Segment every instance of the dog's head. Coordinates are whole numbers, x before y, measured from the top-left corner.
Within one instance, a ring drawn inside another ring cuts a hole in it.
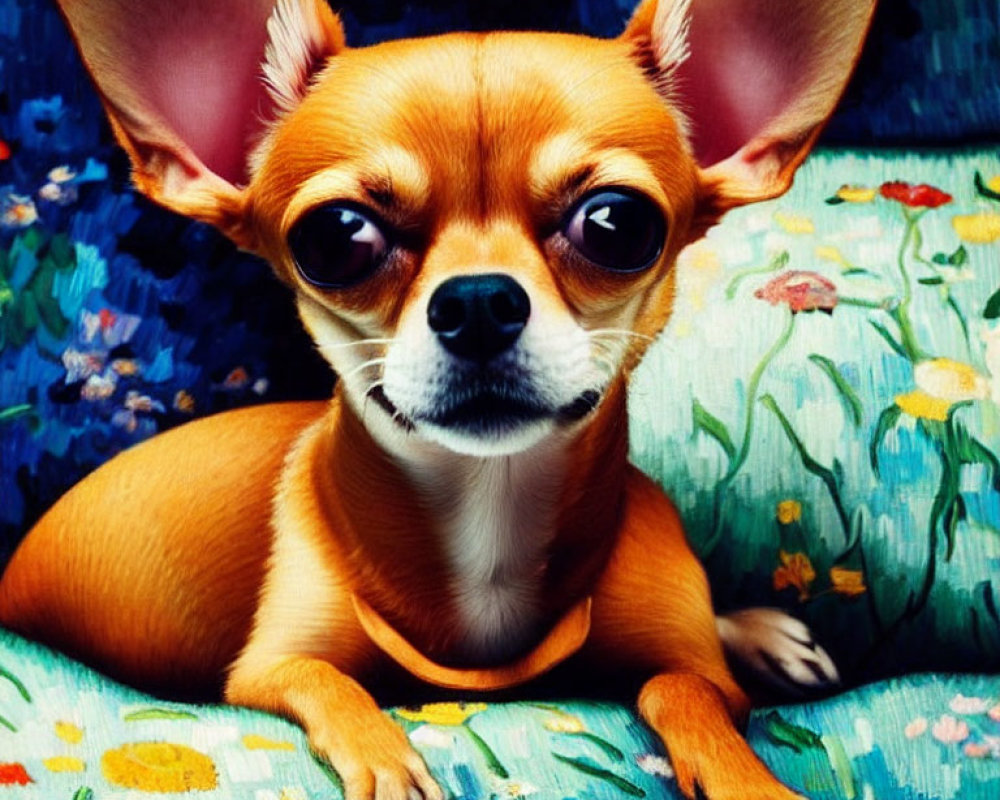
[[[462,453],[510,453],[582,422],[626,373],[670,316],[676,255],[730,207],[783,193],[841,92],[858,52],[872,8],[864,1],[645,0],[617,39],[534,33],[456,34],[349,49],[336,16],[319,0],[158,0],[137,6],[124,0],[61,0],[109,112],[116,134],[131,157],[139,190],[172,209],[217,226],[241,246],[264,256],[295,291],[304,323],[338,374],[348,401],[363,416]]]

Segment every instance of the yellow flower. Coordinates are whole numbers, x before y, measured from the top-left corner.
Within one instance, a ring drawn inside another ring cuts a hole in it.
[[[413,722],[420,722],[437,725],[448,726],[455,726],[462,725],[469,718],[475,714],[485,710],[488,706],[484,703],[453,703],[442,702],[426,704],[415,710],[409,709],[397,709],[394,713],[401,718]]]
[[[43,759],[43,764],[50,772],[59,773],[73,773],[84,772],[86,768],[85,763],[79,758],[67,756],[59,756]]]
[[[579,717],[565,712],[553,712],[553,716],[548,719],[543,723],[546,730],[557,733],[583,733],[586,729],[584,723]]]
[[[775,213],[773,218],[780,228],[787,233],[794,234],[810,234],[815,232],[815,225],[808,216],[793,214],[779,211]]]
[[[780,524],[785,525],[791,524],[800,520],[802,511],[801,504],[797,501],[789,499],[790,500],[784,500],[778,503],[776,509],[776,515]]]
[[[116,786],[150,792],[182,792],[192,790],[206,791],[215,789],[217,785],[217,776],[214,764],[208,756],[186,746],[161,742],[140,742],[127,744],[105,752],[101,760],[101,769],[108,782]]]
[[[987,181],[985,185],[990,190],[996,193],[1000,193],[1000,175],[995,175]]]
[[[295,751],[295,746],[292,742],[274,740],[255,734],[248,734],[243,736],[242,741],[245,748],[249,750],[274,750]]]
[[[848,185],[842,185],[835,194],[836,198],[843,201],[853,203],[867,203],[872,201],[875,197],[877,193],[877,189],[868,187]]]
[[[815,248],[815,255],[819,258],[833,262],[845,267],[851,266],[850,263],[839,249],[830,245],[822,245]]]
[[[1000,214],[993,212],[981,212],[976,214],[964,215],[957,215],[952,218],[952,224],[957,234],[963,241],[974,244],[986,244],[994,242],[1000,239]]]
[[[815,579],[816,575],[815,570],[808,556],[801,552],[791,553],[781,550],[778,555],[782,563],[773,573],[773,588],[779,591],[790,586],[798,589],[800,602],[809,598],[809,586]]]
[[[65,742],[72,744],[77,744],[81,742],[84,736],[83,730],[73,723],[64,721],[59,721],[55,723],[55,733],[57,737]]]
[[[895,404],[905,413],[915,418],[946,422],[952,405],[949,401],[934,397],[920,390],[904,394],[894,397]]]
[[[990,392],[989,380],[970,366],[944,357],[918,363],[914,369],[914,380],[918,388],[933,397],[953,403],[986,398]]]
[[[864,593],[867,589],[864,583],[863,574],[860,570],[853,570],[838,566],[834,566],[830,570],[829,574],[832,586],[834,592],[849,597],[855,597]]]

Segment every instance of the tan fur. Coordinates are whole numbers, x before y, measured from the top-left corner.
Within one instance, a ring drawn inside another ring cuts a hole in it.
[[[818,77],[737,153],[716,164],[699,166],[663,86],[686,55],[684,15],[645,1],[621,38],[605,41],[555,34],[455,34],[347,50],[326,7],[281,3],[277,28],[286,39],[302,27],[303,47],[284,40],[269,50],[268,75],[280,102],[280,116],[246,138],[246,175],[211,149],[188,146],[135,76],[137,43],[175,16],[191,25],[199,3],[163,3],[130,33],[122,0],[63,0],[63,7],[134,167],[138,189],[173,209],[216,224],[236,242],[265,256],[298,294],[302,318],[328,360],[344,375],[332,402],[262,406],[194,422],[121,455],[76,487],[29,533],[0,582],[0,624],[58,647],[129,683],[166,693],[223,690],[226,701],[284,714],[302,723],[315,750],[328,758],[343,778],[348,799],[442,796],[418,755],[363,687],[372,680],[486,691],[530,681],[555,668],[579,676],[618,673],[643,680],[639,711],[665,741],[683,792],[693,797],[697,785],[712,799],[795,798],[756,758],[736,731],[749,706],[725,665],[704,573],[689,548],[674,508],[655,484],[627,464],[626,376],[671,313],[675,255],[731,206],[783,192],[845,82],[870,12],[869,5],[845,0],[818,23]],[[578,424],[548,433],[564,464],[542,500],[557,508],[536,572],[538,622],[534,643],[499,663],[466,663],[456,657],[459,606],[449,587],[450,557],[441,533],[446,513],[413,475],[442,463],[441,447],[404,433],[364,399],[365,359],[387,352],[383,341],[419,324],[428,292],[452,275],[494,271],[510,274],[532,290],[533,315],[586,329],[626,328],[640,334],[597,353],[616,368],[597,409]],[[419,243],[356,287],[333,292],[318,289],[299,278],[285,240],[300,215],[331,198],[366,205]],[[630,186],[652,198],[669,220],[669,236],[659,261],[647,271],[627,276],[582,266],[548,236],[574,198],[600,186]],[[218,0],[212,9],[238,14],[242,0]],[[325,64],[309,65],[319,42],[329,49]],[[791,0],[798,33],[807,3]],[[279,50],[302,62],[281,69]]]

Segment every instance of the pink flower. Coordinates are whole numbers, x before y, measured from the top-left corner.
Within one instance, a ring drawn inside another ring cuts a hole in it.
[[[918,717],[910,722],[904,729],[904,735],[909,739],[914,739],[922,735],[927,731],[929,723],[927,719],[923,717]]]
[[[995,721],[1000,722],[1000,703],[991,708],[987,713],[990,718]]]
[[[958,714],[981,714],[986,712],[988,708],[988,702],[982,698],[972,697],[967,697],[959,693],[949,702],[949,708],[954,712]]]
[[[935,738],[944,743],[957,743],[966,740],[970,735],[969,727],[964,721],[960,721],[949,715],[944,715],[932,726],[932,733]]]
[[[985,745],[969,742],[964,745],[963,752],[966,756],[974,758],[984,758],[990,755],[991,751],[989,747]]]
[[[951,195],[927,184],[914,185],[900,181],[893,181],[882,184],[879,190],[883,197],[900,202],[910,207],[919,208],[935,208],[952,201]]]
[[[794,270],[783,273],[755,291],[754,296],[775,305],[786,303],[793,313],[819,311],[831,314],[838,301],[836,286],[829,280],[815,272]]]

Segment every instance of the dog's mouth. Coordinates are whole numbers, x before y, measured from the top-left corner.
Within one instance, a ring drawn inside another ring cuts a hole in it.
[[[381,385],[371,388],[367,396],[388,414],[395,424],[406,432],[412,432],[418,423],[425,423],[435,427],[478,438],[493,438],[512,433],[531,424],[550,419],[557,424],[566,425],[579,421],[595,410],[601,399],[600,393],[592,388],[584,391],[568,404],[553,407],[518,389],[502,384],[488,384],[448,394],[447,400],[430,409],[409,416],[401,412],[389,398]]]

